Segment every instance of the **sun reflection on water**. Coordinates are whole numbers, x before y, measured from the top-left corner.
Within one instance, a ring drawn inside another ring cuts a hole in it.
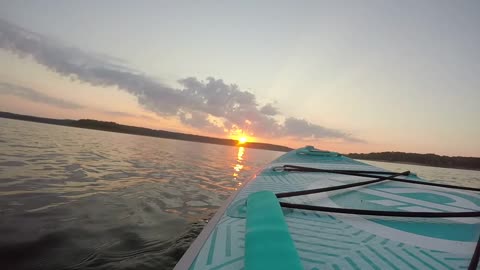
[[[233,168],[234,170],[233,175],[233,179],[234,181],[238,181],[238,177],[240,172],[244,167],[243,162],[243,157],[245,153],[245,148],[243,147],[239,147],[238,150],[236,163]],[[238,186],[241,186],[242,184],[241,182],[237,182]]]

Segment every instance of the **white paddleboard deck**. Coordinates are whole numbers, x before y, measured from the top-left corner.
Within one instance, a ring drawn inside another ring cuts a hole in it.
[[[324,269],[467,269],[473,255],[480,233],[480,218],[430,218],[380,217],[327,213],[315,211],[291,209],[285,211],[285,219],[304,268],[309,270]],[[267,190],[277,193],[311,189],[365,181],[363,177],[313,172],[285,172],[272,170],[286,164],[315,168],[339,170],[383,170],[334,153],[322,155],[314,153],[309,155],[307,147],[285,154],[269,165],[227,201],[226,205],[220,209],[182,258],[175,269],[243,269],[245,249],[245,220],[242,206],[250,193]],[[349,208],[388,211],[421,212],[455,212],[480,211],[480,196],[478,192],[457,190],[389,181],[345,190],[280,199],[285,202],[342,208]],[[414,174],[400,179],[420,180]]]

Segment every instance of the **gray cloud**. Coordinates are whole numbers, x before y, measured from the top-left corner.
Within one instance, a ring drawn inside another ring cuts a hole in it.
[[[140,72],[129,68],[119,59],[87,52],[71,47],[66,46],[59,42],[16,26],[0,19],[0,47],[22,57],[28,56],[38,63],[59,74],[96,86],[115,86],[135,96],[141,106],[163,117],[177,117],[182,123],[199,129],[219,132],[223,132],[224,128],[230,129],[236,127],[249,130],[258,136],[281,136],[327,138],[341,138],[346,140],[355,141],[351,136],[342,132],[322,127],[299,119],[289,118],[282,124],[273,117],[281,115],[276,107],[271,104],[259,105],[254,94],[241,90],[236,84],[226,84],[223,80],[210,77],[203,81],[193,77],[184,78],[177,81],[182,88],[174,88],[166,85]],[[222,123],[211,122],[212,117],[222,119]]]
[[[116,111],[102,110],[97,110],[101,113],[116,117],[139,117],[137,115],[125,112]]]
[[[0,94],[14,95],[31,101],[52,105],[60,108],[69,109],[79,109],[84,108],[84,106],[71,102],[49,96],[39,92],[30,88],[25,87],[4,82],[0,82]]]
[[[142,118],[147,120],[154,121],[159,120],[154,117],[147,115],[143,114],[139,115],[131,113],[119,111],[103,110],[105,109],[89,108],[100,113],[108,115],[114,117],[122,117],[137,118]]]
[[[195,128],[214,133],[219,133],[223,132],[223,129],[217,124],[211,122],[208,118],[209,118],[209,114],[199,111],[193,111],[189,113],[181,112],[179,112],[179,117],[182,123],[183,123]]]
[[[279,114],[278,109],[274,107],[271,103],[264,105],[260,110],[263,114],[273,116]]]
[[[319,139],[324,138],[342,138],[352,142],[364,142],[364,141],[351,137],[350,135],[337,130],[333,129],[326,128],[319,125],[312,124],[305,120],[290,117],[285,120],[283,129],[284,135],[305,138]]]

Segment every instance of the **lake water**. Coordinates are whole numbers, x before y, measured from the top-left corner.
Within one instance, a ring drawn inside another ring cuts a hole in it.
[[[199,232],[205,223],[229,195],[263,166],[283,153],[278,152],[171,140],[74,128],[0,119],[0,260],[2,269],[171,269]],[[440,182],[479,187],[480,183],[480,171],[461,170],[367,161],[377,166],[396,171],[410,170],[425,178]]]

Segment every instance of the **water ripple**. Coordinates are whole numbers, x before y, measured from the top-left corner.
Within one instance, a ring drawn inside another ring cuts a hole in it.
[[[238,185],[249,178],[253,172],[280,154],[275,152],[161,139],[0,119],[0,141],[5,143],[0,144],[0,232],[0,260],[3,268],[20,269],[171,269],[209,218]]]

